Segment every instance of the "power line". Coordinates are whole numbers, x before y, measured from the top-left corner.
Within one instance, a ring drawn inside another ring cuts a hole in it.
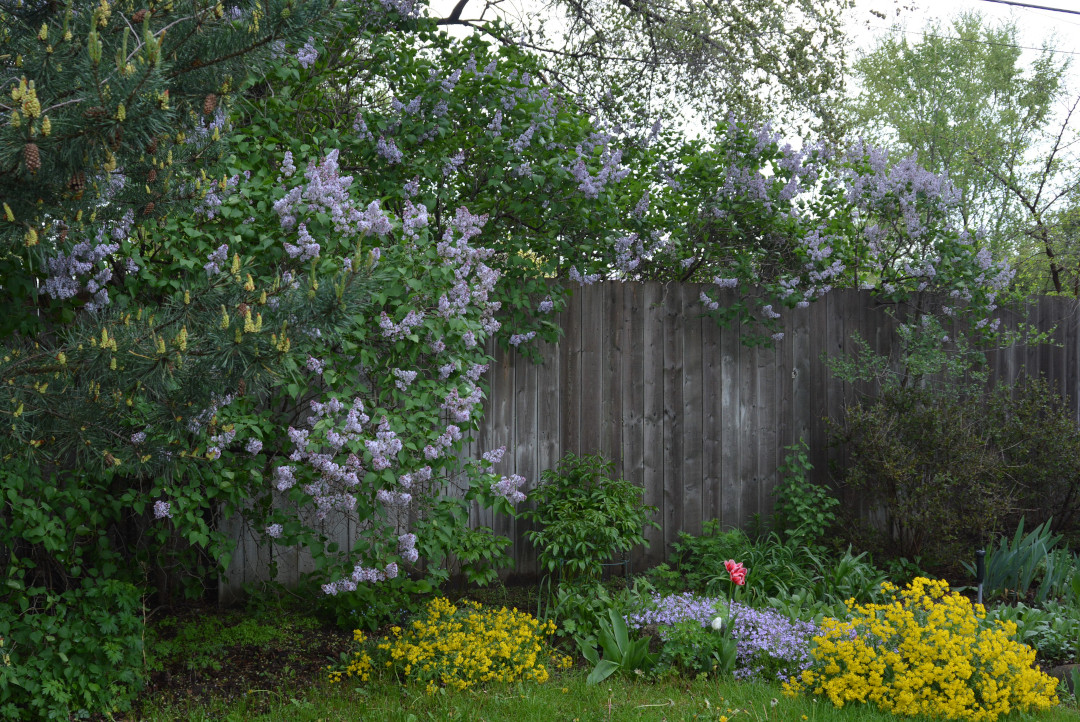
[[[899,28],[867,24],[867,27],[871,27],[892,32],[898,31],[907,34],[914,34],[926,37],[978,44],[1046,52],[1053,54],[1059,54],[1080,55],[1080,51],[1070,51],[1029,46],[1024,46],[1008,43],[989,41],[976,40],[954,36],[945,36],[918,31]],[[999,1],[997,0],[983,0],[986,1]]]
[[[984,2],[990,2],[1019,7],[1036,9],[1069,14],[1080,15],[1080,10],[1073,10],[1016,2],[1012,0],[981,0]]]

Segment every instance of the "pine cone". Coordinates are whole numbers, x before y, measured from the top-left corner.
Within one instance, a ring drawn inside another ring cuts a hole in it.
[[[146,150],[148,154],[153,155],[157,152],[158,143],[157,138],[153,138],[149,144]]]
[[[114,153],[119,151],[121,145],[122,135],[122,131],[120,126],[116,126],[113,136],[110,143],[110,148]]]
[[[143,215],[149,217],[153,212],[155,207],[155,203],[151,201],[144,207],[143,211]]]
[[[147,183],[153,183],[156,179],[157,172],[155,168],[151,168],[147,175]]]
[[[69,233],[68,227],[64,226],[66,227],[61,228],[59,235],[59,242],[62,243],[65,241],[68,236],[68,231]]]
[[[210,93],[204,98],[203,107],[203,112],[205,115],[209,115],[213,113],[217,106],[218,99],[215,93]]]
[[[79,172],[72,176],[68,183],[68,188],[76,193],[82,193],[85,189],[85,173]]]
[[[136,24],[142,23],[147,16],[151,13],[145,9],[141,9],[133,14],[131,18],[132,22]]]
[[[244,378],[241,378],[238,383],[237,394],[239,396],[244,396],[246,393],[246,382]]]
[[[37,172],[41,166],[40,154],[38,146],[30,141],[24,147],[23,155],[25,164],[28,171],[33,174]]]

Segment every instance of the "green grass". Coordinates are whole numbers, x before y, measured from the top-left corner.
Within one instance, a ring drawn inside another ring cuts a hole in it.
[[[776,721],[894,722],[901,719],[863,704],[837,709],[825,700],[809,697],[785,698],[779,685],[671,678],[659,681],[613,678],[591,688],[585,685],[585,672],[578,670],[554,678],[546,684],[493,685],[476,691],[426,695],[421,687],[404,687],[388,683],[331,685],[321,682],[305,690],[252,690],[240,699],[186,709],[153,707],[152,703],[143,708],[140,718],[156,722],[168,720],[212,721],[309,721],[365,720],[395,722],[417,722],[433,720],[478,722],[508,720],[516,722],[656,720],[661,721],[687,720]],[[1026,719],[1041,722],[1080,722],[1080,714],[1074,706],[1062,706],[1038,715],[1013,714],[1004,719],[1013,722]]]

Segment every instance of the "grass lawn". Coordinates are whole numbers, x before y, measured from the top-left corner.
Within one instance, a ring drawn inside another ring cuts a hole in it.
[[[384,720],[405,722],[433,720],[508,721],[513,722],[655,720],[746,720],[894,722],[900,718],[862,704],[838,709],[825,700],[810,698],[786,698],[778,685],[727,681],[690,681],[678,679],[652,681],[612,678],[591,688],[585,685],[585,671],[572,671],[545,684],[494,685],[479,691],[426,695],[422,687],[408,688],[387,684],[357,685],[350,683],[331,685],[320,681],[303,690],[253,690],[230,702],[219,701],[184,709],[173,707],[155,708],[151,702],[142,711],[141,718],[155,721],[174,720],[209,721],[227,720],[290,721]],[[1080,714],[1075,707],[1062,706],[1038,715],[1012,714],[1007,720],[1038,720],[1042,722],[1080,722]]]

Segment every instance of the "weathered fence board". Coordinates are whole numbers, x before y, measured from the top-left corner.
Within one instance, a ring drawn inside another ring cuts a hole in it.
[[[680,531],[698,532],[705,521],[718,518],[725,527],[746,525],[754,514],[768,516],[784,447],[806,438],[816,482],[829,482],[829,463],[844,465],[845,450],[827,447],[826,417],[838,419],[855,395],[876,393],[872,384],[847,385],[828,372],[824,359],[854,352],[856,333],[877,353],[888,353],[896,343],[895,324],[887,305],[874,302],[869,292],[837,290],[805,309],[783,310],[784,337],[773,350],[741,346],[739,329],[721,329],[702,315],[698,297],[705,286],[606,282],[577,290],[557,319],[566,334],[558,344],[540,344],[541,364],[532,364],[512,350],[488,348],[494,357],[486,379],[490,387],[480,431],[466,452],[475,455],[506,445],[507,453],[497,472],[525,475],[528,489],[566,453],[605,453],[620,476],[644,487],[645,502],[658,507],[661,529],[645,532],[651,547],[635,551],[634,565],[639,568],[661,562]],[[1000,315],[1007,329],[1022,321],[1053,332],[1053,344],[1008,347],[990,354],[991,378],[1010,384],[1027,371],[1043,374],[1068,394],[1080,419],[1080,313],[1075,300],[1046,297],[1034,301],[1022,312],[1003,311]],[[240,540],[222,596],[227,597],[246,581],[265,579],[271,558],[277,563],[280,581],[291,581],[311,566],[307,554],[261,544],[259,533],[233,521],[230,527]],[[474,510],[471,523],[491,526],[514,539],[515,574],[536,572],[536,554],[524,537],[528,524]],[[327,531],[342,545],[357,532],[357,520],[325,521]],[[736,292],[723,291],[722,301]]]

